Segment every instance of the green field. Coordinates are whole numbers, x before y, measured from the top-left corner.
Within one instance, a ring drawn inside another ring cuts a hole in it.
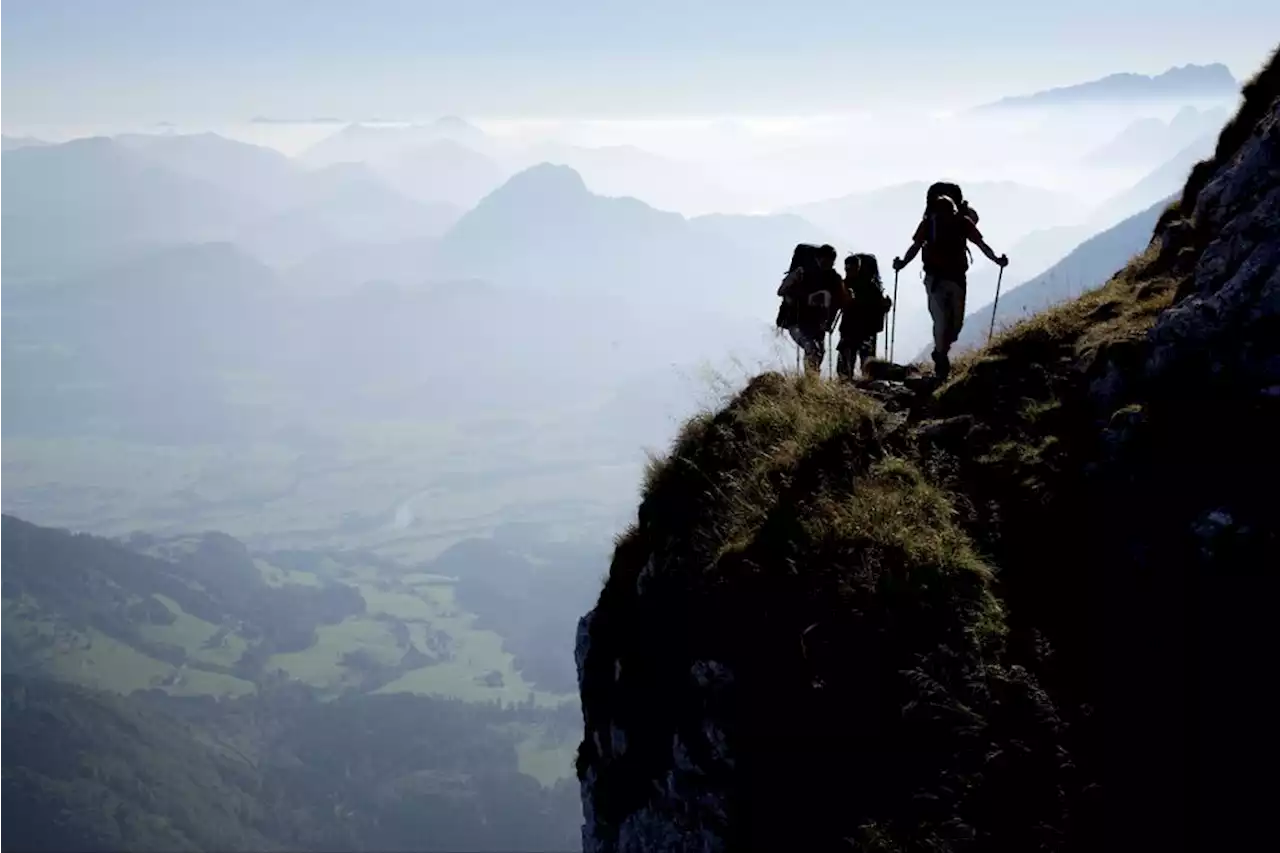
[[[318,438],[324,452],[308,450],[305,442],[263,441],[240,445],[163,446],[103,437],[49,438],[5,437],[3,466],[5,511],[39,523],[111,536],[141,530],[161,536],[200,530],[222,530],[259,550],[282,549],[368,548],[409,562],[428,560],[459,539],[486,534],[503,522],[522,521],[579,527],[611,518],[633,500],[642,462],[637,452],[621,459],[616,453],[594,452],[565,424],[549,423],[544,431],[510,425],[499,435],[458,425],[395,421],[334,425],[332,433]]]
[[[515,732],[519,738],[517,745],[518,766],[521,772],[534,778],[544,785],[551,785],[561,779],[575,777],[574,763],[577,744],[576,740],[568,742],[552,738],[539,726],[520,724],[511,724],[506,727]]]

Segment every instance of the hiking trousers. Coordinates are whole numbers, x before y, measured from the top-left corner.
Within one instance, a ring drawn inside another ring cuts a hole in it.
[[[810,329],[798,325],[787,328],[792,339],[804,350],[806,367],[810,371],[820,371],[825,354],[825,333],[820,329]]]
[[[924,282],[928,297],[928,305],[933,324],[934,352],[936,356],[946,356],[960,333],[964,317],[966,288],[964,282],[938,276],[931,274],[925,274]]]
[[[870,332],[864,336],[846,335],[842,333],[841,338],[837,346],[837,359],[836,366],[838,375],[847,379],[853,379],[856,363],[860,358],[864,372],[867,361],[874,357],[877,332]]]

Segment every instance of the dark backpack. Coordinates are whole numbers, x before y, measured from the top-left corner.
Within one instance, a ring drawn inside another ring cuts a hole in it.
[[[860,253],[852,256],[858,261],[857,268],[851,279],[846,280],[846,286],[853,301],[852,309],[849,313],[849,322],[865,332],[879,332],[884,330],[885,317],[892,304],[891,300],[883,293],[883,284],[878,268],[878,262],[874,255]]]
[[[775,322],[779,328],[786,328],[796,325],[800,318],[800,306],[812,291],[812,287],[819,281],[819,274],[818,254],[820,247],[815,245],[802,243],[795,246],[789,268],[786,274],[789,275],[797,269],[803,269],[803,277],[798,288],[786,294],[782,299]]]
[[[962,214],[976,225],[979,221],[979,216],[976,210],[964,199],[961,187],[957,184],[949,182],[935,182],[926,190],[925,216],[938,197],[945,196],[951,198],[956,204]]]
[[[926,209],[923,221],[926,226],[922,260],[926,273],[963,282],[968,269],[971,253],[968,247],[968,228],[964,220],[977,224],[977,214],[966,204],[946,194],[942,189],[955,189],[958,195],[961,191],[956,184],[936,183],[930,187]]]

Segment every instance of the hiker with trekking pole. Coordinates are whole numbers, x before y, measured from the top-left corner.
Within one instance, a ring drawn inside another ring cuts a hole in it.
[[[885,328],[885,317],[892,303],[884,293],[875,255],[858,253],[845,258],[845,284],[840,323],[840,338],[837,347],[837,374],[843,379],[852,381],[859,360],[861,372],[865,375],[868,360],[875,356],[877,336]]]
[[[916,254],[923,250],[924,283],[933,324],[934,349],[932,355],[937,381],[946,381],[950,371],[949,350],[959,336],[963,322],[970,252],[967,244],[972,242],[993,262],[1003,268],[1009,263],[1006,255],[997,256],[985,241],[977,227],[978,215],[965,201],[960,187],[952,183],[938,182],[929,187],[926,196],[926,210],[913,236],[911,245],[903,257],[893,259],[896,295],[896,274],[913,260]]]
[[[805,370],[820,375],[826,352],[826,337],[829,332],[843,284],[834,266],[838,253],[830,244],[817,247],[807,244],[798,244],[794,250],[791,266],[776,294],[782,298],[775,325],[786,330],[803,353]]]

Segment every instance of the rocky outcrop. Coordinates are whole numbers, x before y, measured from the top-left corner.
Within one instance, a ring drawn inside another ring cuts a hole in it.
[[[1272,610],[1280,584],[1280,529],[1273,496],[1280,462],[1280,70],[1274,60],[1245,90],[1242,108],[1159,225],[1152,246],[1103,288],[1013,328],[963,364],[941,389],[877,378],[853,388],[768,374],[757,378],[723,411],[694,420],[649,475],[635,526],[620,539],[598,604],[579,624],[576,652],[585,726],[578,757],[587,851],[884,850],[1246,850],[1269,812],[1263,779],[1276,754],[1268,708]]]

